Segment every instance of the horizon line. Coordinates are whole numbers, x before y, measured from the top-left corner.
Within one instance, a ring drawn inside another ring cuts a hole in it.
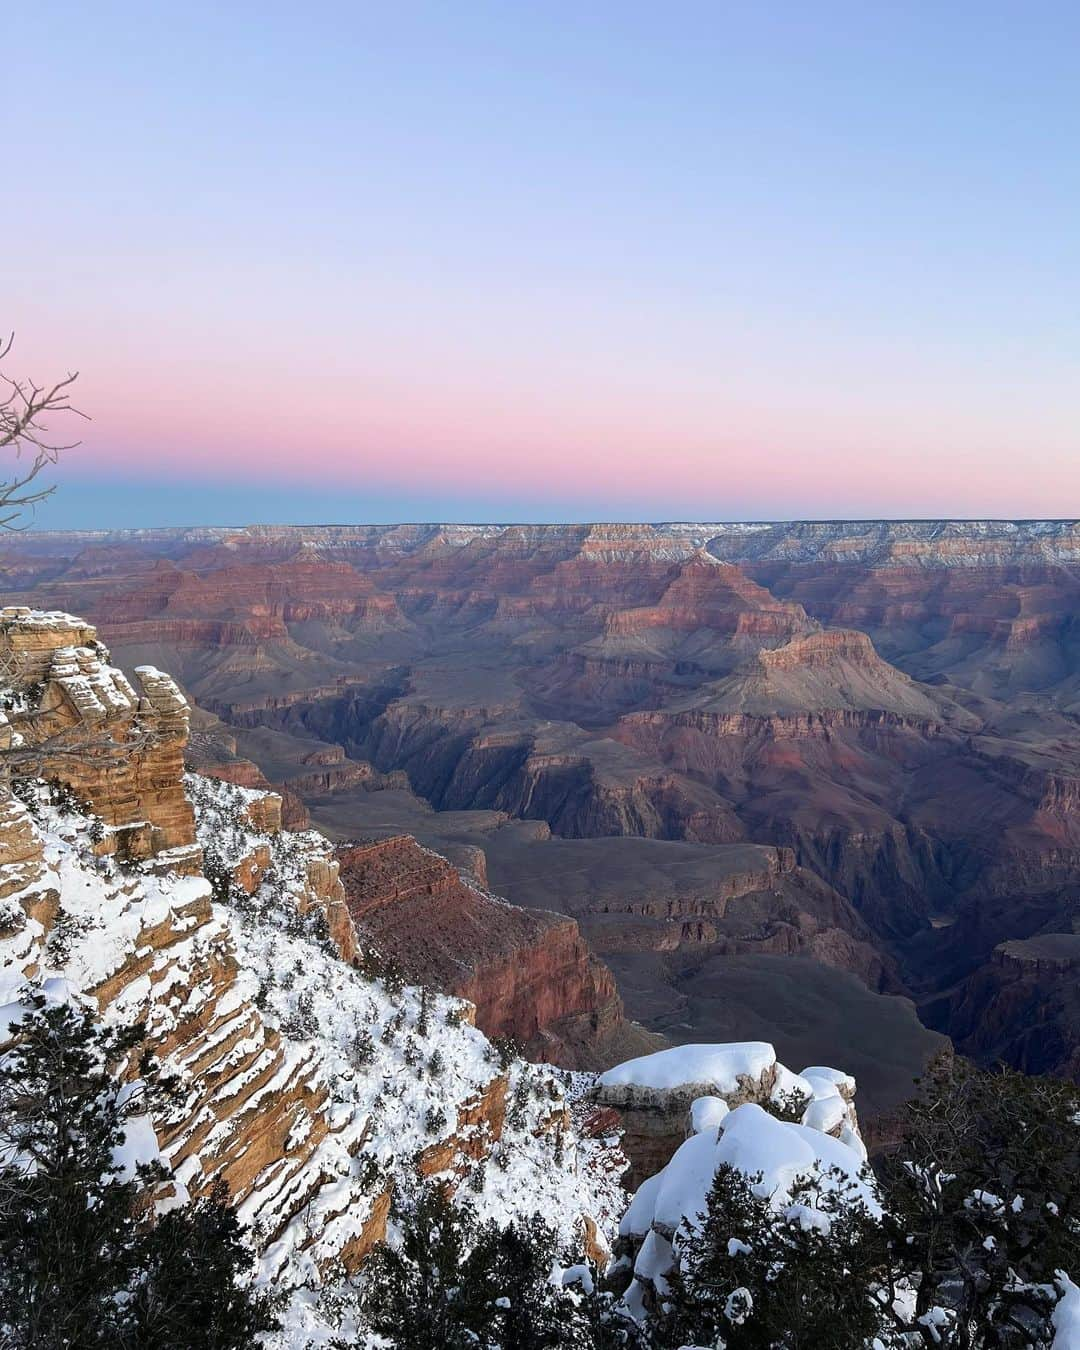
[[[507,529],[520,528],[542,529],[603,526],[642,526],[652,528],[728,526],[761,527],[783,525],[868,525],[872,524],[967,525],[985,524],[994,525],[1080,524],[1080,516],[928,516],[903,515],[899,516],[767,517],[740,519],[715,518],[698,520],[683,518],[656,520],[625,518],[535,521],[506,519],[472,520],[445,518],[388,521],[314,521],[238,522],[222,525],[194,522],[176,525],[122,526],[103,528],[51,527],[15,529],[5,532],[11,540],[67,535],[88,536],[171,534],[200,530],[224,533],[258,530],[346,529],[372,529],[389,530],[408,527],[446,527]]]

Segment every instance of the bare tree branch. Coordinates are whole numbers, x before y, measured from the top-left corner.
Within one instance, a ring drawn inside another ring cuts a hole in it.
[[[65,442],[54,439],[49,430],[53,417],[71,415],[90,420],[70,403],[70,390],[78,375],[76,371],[50,385],[40,385],[31,380],[13,378],[0,369],[0,449],[13,449],[17,463],[10,478],[0,482],[0,532],[12,532],[26,527],[18,522],[24,513],[54,493],[55,485],[43,485],[39,477],[49,466],[57,463],[60,454],[77,446],[79,441]],[[0,364],[9,356],[14,343],[14,333],[6,339],[0,339]]]

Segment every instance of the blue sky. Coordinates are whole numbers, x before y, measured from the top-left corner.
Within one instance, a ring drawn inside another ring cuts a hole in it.
[[[95,419],[39,523],[56,526],[231,519],[345,519],[1048,514],[1080,513],[1079,409],[1080,10],[1064,5],[381,4],[377,5],[45,4],[7,16],[9,155],[0,327],[17,330],[17,374],[80,368],[80,403]]]

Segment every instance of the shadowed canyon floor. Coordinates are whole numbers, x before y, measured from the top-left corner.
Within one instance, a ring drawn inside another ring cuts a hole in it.
[[[813,1060],[819,1043],[861,1072],[869,1106],[885,1106],[903,1094],[942,1030],[984,1061],[1003,1056],[1025,1069],[1080,1073],[1080,1030],[1073,991],[1080,955],[1080,526],[1075,522],[831,522],[764,525],[426,526],[157,531],[109,535],[28,535],[4,545],[4,600],[74,610],[97,622],[120,664],[169,668],[198,703],[191,755],[236,777],[285,785],[285,810],[311,817],[339,839],[411,834],[514,903],[575,917],[591,950],[614,970],[630,1016],[673,1039],[766,1037],[792,1060]]]

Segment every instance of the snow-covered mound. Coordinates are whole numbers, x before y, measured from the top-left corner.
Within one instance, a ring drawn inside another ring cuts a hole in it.
[[[870,1186],[860,1177],[866,1153],[809,1126],[777,1119],[756,1104],[747,1103],[728,1113],[718,1124],[688,1138],[664,1169],[638,1189],[620,1225],[621,1236],[643,1235],[655,1227],[670,1238],[684,1221],[693,1222],[702,1210],[717,1168],[724,1162],[749,1177],[760,1175],[755,1191],[778,1206],[789,1204],[795,1183],[814,1174],[815,1170],[834,1170],[856,1185],[859,1196],[873,1209],[877,1208]]]
[[[1062,1292],[1062,1296],[1053,1313],[1054,1338],[1053,1343],[1053,1350],[1080,1350],[1080,1289],[1065,1273],[1059,1273],[1058,1284]]]
[[[880,1212],[871,1183],[864,1174],[866,1151],[859,1134],[854,1104],[855,1079],[840,1070],[815,1065],[796,1074],[778,1061],[773,1045],[763,1042],[683,1045],[631,1060],[600,1075],[594,1092],[598,1100],[620,1112],[625,1128],[624,1144],[640,1182],[619,1226],[619,1263],[633,1275],[625,1295],[627,1306],[638,1316],[667,1291],[667,1276],[677,1259],[680,1229],[694,1225],[705,1209],[716,1171],[724,1163],[752,1179],[756,1192],[787,1213],[800,1183],[810,1182],[824,1191],[847,1186],[873,1212]],[[818,1222],[821,1214],[807,1210],[806,1222]]]
[[[622,1259],[632,1263],[633,1277],[625,1295],[626,1305],[637,1314],[667,1290],[666,1277],[677,1260],[678,1235],[685,1226],[695,1227],[705,1208],[716,1170],[724,1163],[752,1180],[754,1191],[778,1209],[791,1214],[797,1210],[800,1222],[822,1222],[821,1213],[794,1198],[799,1182],[811,1182],[823,1192],[843,1186],[850,1196],[862,1200],[873,1214],[881,1211],[871,1181],[864,1171],[865,1151],[857,1137],[848,1143],[805,1124],[779,1119],[755,1103],[745,1103],[725,1113],[716,1110],[715,1099],[702,1099],[702,1128],[685,1140],[664,1168],[639,1186],[619,1226]],[[706,1115],[719,1123],[705,1125]]]
[[[721,1096],[736,1092],[743,1081],[760,1081],[776,1065],[776,1053],[771,1044],[756,1041],[724,1044],[694,1044],[678,1046],[627,1061],[603,1073],[598,1080],[600,1088],[633,1087],[661,1090],[670,1090],[692,1085],[711,1090]]]
[[[688,1135],[722,1126],[728,1112],[745,1104],[756,1104],[817,1131],[836,1136],[860,1154],[863,1150],[854,1104],[855,1080],[843,1071],[815,1066],[796,1074],[779,1062],[772,1044],[757,1042],[681,1045],[627,1061],[598,1076],[594,1094],[597,1102],[618,1112],[624,1128],[624,1148],[632,1162],[631,1185],[641,1184],[666,1164]]]

